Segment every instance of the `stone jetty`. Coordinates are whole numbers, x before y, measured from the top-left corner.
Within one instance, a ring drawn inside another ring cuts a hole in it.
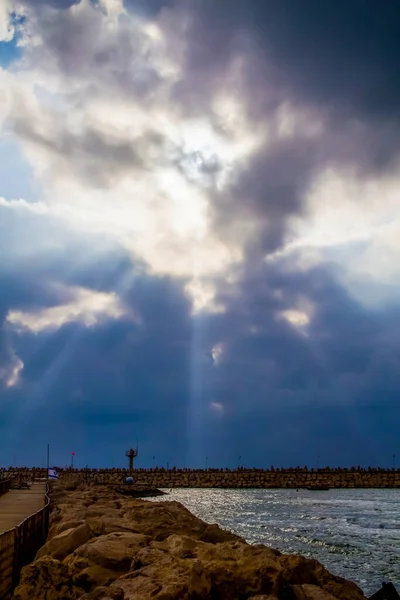
[[[13,600],[278,600],[363,600],[364,596],[361,590],[353,583],[331,574],[318,561],[292,555],[286,555],[262,545],[250,545],[236,535],[215,525],[207,524],[193,515],[180,503],[173,501],[149,501],[122,497],[108,486],[80,486],[74,490],[69,490],[61,483],[56,483],[51,491],[52,507],[48,540],[38,553],[34,562],[23,568],[19,584],[15,590]]]
[[[191,470],[187,469],[136,469],[133,474],[136,485],[148,488],[234,488],[238,489],[245,488],[286,488],[291,489],[324,486],[331,488],[345,489],[364,488],[387,489],[400,488],[400,470],[368,469],[353,468],[349,469],[328,469],[310,470],[297,468],[284,470],[244,469],[231,470],[225,469]],[[108,484],[121,484],[129,473],[123,469],[95,469],[67,470],[58,469],[61,480],[65,478],[85,483]],[[31,479],[46,476],[46,471],[42,469],[10,469],[6,474],[12,479],[24,478]]]

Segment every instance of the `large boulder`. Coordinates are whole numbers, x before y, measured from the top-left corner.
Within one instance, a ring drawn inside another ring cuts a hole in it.
[[[307,559],[303,557],[295,555],[282,555],[280,559],[280,563],[282,570],[282,579],[284,585],[291,586],[306,584],[316,585],[339,600],[359,600],[365,598],[359,587],[354,583],[332,574],[320,563],[314,559]],[[307,587],[309,593],[311,593]]]
[[[119,583],[114,583],[109,587],[114,587],[114,585],[123,590],[124,598],[126,600],[156,600],[163,589],[163,584],[156,581],[151,578],[137,574],[136,577],[123,577],[117,581]],[[184,600],[183,596],[180,600]]]
[[[94,536],[89,526],[85,523],[84,523],[75,527],[65,530],[51,538],[46,543],[37,553],[36,558],[40,558],[44,556],[50,556],[61,561],[75,550],[90,540]]]
[[[64,561],[75,584],[89,591],[98,586],[107,585],[129,571],[133,556],[150,541],[146,536],[128,532],[115,532],[92,539],[87,543],[81,546]]]
[[[166,555],[158,562],[121,577],[112,586],[117,586],[122,589],[126,600],[146,600],[157,598],[164,600],[200,600],[210,598],[212,583],[202,564],[198,561],[183,560],[170,555]]]
[[[124,518],[130,520],[135,529],[157,541],[161,541],[173,534],[186,535],[198,539],[205,539],[213,543],[231,540],[240,540],[239,536],[227,531],[223,530],[216,525],[208,525],[200,519],[195,516],[179,502],[173,501],[151,502],[140,500],[136,500],[124,514]]]
[[[19,584],[14,591],[13,600],[78,600],[84,592],[84,590],[72,582],[67,566],[63,565],[61,562],[50,557],[46,556],[23,568],[22,570]]]
[[[281,598],[283,600],[336,600],[336,597],[331,595],[329,592],[315,585],[309,584],[302,585],[297,585],[289,586],[282,591]]]
[[[117,587],[103,586],[98,586],[93,591],[88,593],[81,596],[80,600],[124,600],[124,593],[122,589]]]
[[[86,522],[82,520],[64,521],[53,524],[48,533],[47,541],[69,529],[73,529],[85,523]]]
[[[158,598],[168,600],[179,598],[186,600],[197,600],[210,597],[231,600],[250,597],[259,594],[269,594],[278,585],[280,569],[275,554],[267,549],[255,548],[241,542],[230,542],[214,545],[186,537],[173,535],[164,542],[153,542],[138,551],[133,560],[131,572],[118,580],[113,584],[122,588],[127,600]]]
[[[197,542],[191,559],[199,560],[211,582],[213,592],[218,598],[218,595],[225,600],[234,600],[238,597],[247,597],[259,594],[276,594],[280,587],[280,567],[278,559],[280,554],[264,546],[252,546],[240,541],[235,541],[214,545]],[[168,551],[174,554],[181,551],[178,547],[184,548],[187,544],[187,540],[179,541],[174,535],[167,541]]]
[[[291,600],[325,600],[340,599],[363,600],[364,596],[357,586],[333,576],[316,561],[294,556],[283,556],[279,552],[260,545],[250,545],[240,541],[211,544],[184,536],[173,535],[162,542],[153,541],[146,546],[139,549],[133,559],[130,572],[119,579],[113,584],[123,589],[126,600],[149,600],[154,598],[166,600],[177,598],[188,600],[211,597],[216,599],[231,600],[257,598],[261,600],[277,598]]]
[[[86,523],[92,532],[94,536],[98,536],[107,534],[115,532],[123,532],[140,533],[137,529],[134,523],[126,519],[115,517],[106,516],[104,517],[95,517],[87,518]]]

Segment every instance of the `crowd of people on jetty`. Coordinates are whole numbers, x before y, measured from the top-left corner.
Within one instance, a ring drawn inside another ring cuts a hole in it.
[[[146,472],[165,472],[169,471],[175,473],[196,473],[201,472],[218,473],[245,472],[249,473],[268,472],[295,473],[339,473],[343,472],[348,473],[353,473],[357,472],[364,473],[371,473],[400,472],[400,468],[396,469],[391,469],[379,467],[370,467],[353,466],[348,468],[344,467],[332,467],[312,468],[310,469],[306,466],[300,466],[285,468],[280,468],[272,466],[266,469],[256,468],[249,468],[241,466],[234,469],[226,468],[214,468],[200,469],[180,468],[174,467],[167,469],[163,467],[143,468],[135,468],[133,471],[137,473]],[[124,468],[89,468],[55,467],[58,472],[79,473],[85,472],[90,473],[128,473],[130,469]],[[11,466],[7,468],[0,468],[0,478],[2,472],[23,472],[28,471],[40,474],[46,472],[46,468],[42,467],[35,467],[31,468],[26,466],[15,467]]]

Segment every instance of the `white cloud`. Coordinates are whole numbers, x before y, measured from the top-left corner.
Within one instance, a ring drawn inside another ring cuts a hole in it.
[[[209,406],[210,409],[214,414],[219,415],[223,415],[225,410],[224,406],[222,403],[218,402],[211,402]]]
[[[7,208],[11,210],[31,212],[32,213],[41,215],[48,214],[49,210],[47,205],[41,202],[28,202],[23,199],[16,199],[8,200],[0,196],[0,207]]]
[[[320,174],[314,181],[308,197],[308,215],[298,223],[298,238],[297,245],[312,246],[335,246],[369,240],[378,232],[381,227],[398,220],[400,216],[400,196],[398,190],[399,180],[398,176],[368,177],[364,175],[362,179],[351,171],[329,169]]]
[[[214,366],[218,366],[222,360],[225,349],[224,344],[222,343],[217,343],[212,349],[211,355],[212,355]]]
[[[2,41],[7,42],[12,40],[14,36],[14,28],[10,21],[10,14],[12,10],[11,0],[1,0],[0,5],[0,42]]]
[[[400,275],[400,264],[398,260],[400,249],[400,213],[399,174],[364,177],[362,179],[350,170],[328,169],[320,174],[314,181],[308,195],[306,216],[292,219],[292,230],[291,241],[283,248],[272,255],[265,257],[267,261],[275,261],[290,258],[289,264],[292,269],[308,269],[327,262],[337,266],[337,275],[353,295],[363,304],[378,304],[399,296],[400,289],[396,292]]]
[[[223,305],[217,302],[215,296],[216,292],[215,288],[215,284],[205,281],[198,277],[200,273],[198,269],[197,272],[193,272],[194,278],[185,286],[185,290],[192,299],[192,311],[194,315],[205,310],[215,313],[223,313],[225,309]]]
[[[245,108],[224,83],[211,94],[208,107],[201,117],[195,116],[173,97],[184,66],[184,38],[177,43],[175,28],[171,21],[158,23],[146,22],[131,16],[118,19],[124,9],[120,0],[103,0],[100,11],[86,0],[61,13],[28,14],[24,53],[24,69],[17,74],[7,74],[7,105],[2,109],[12,130],[18,136],[25,154],[47,194],[36,208],[47,206],[49,214],[64,219],[67,224],[85,233],[111,234],[133,254],[144,260],[151,272],[189,279],[187,289],[193,298],[195,312],[204,309],[221,310],[213,304],[216,289],[209,276],[227,275],[231,266],[242,259],[244,238],[228,243],[219,238],[212,224],[212,196],[225,188],[238,165],[249,158],[264,139],[262,127],[255,131],[247,120]]]
[[[315,311],[315,307],[309,298],[303,295],[299,295],[296,300],[295,304],[291,308],[283,310],[277,314],[278,318],[283,319],[298,330],[302,335],[307,335],[307,328],[312,321]],[[276,296],[279,297],[279,290]]]
[[[295,326],[300,328],[305,326],[309,324],[310,320],[309,316],[304,312],[294,309],[289,309],[281,312],[281,316],[290,323]]]
[[[4,384],[6,388],[11,388],[18,384],[20,378],[20,374],[24,367],[24,364],[16,355],[10,365],[4,366],[0,368],[0,379]]]
[[[96,325],[104,319],[117,319],[127,313],[116,294],[112,293],[104,293],[82,288],[66,288],[65,292],[69,294],[72,298],[67,303],[60,305],[29,312],[15,311],[10,311],[7,316],[7,322],[18,329],[28,329],[36,334],[45,330],[57,329],[66,324],[72,322],[78,322],[83,323],[87,328]]]
[[[99,5],[106,11],[108,15],[115,16],[119,16],[125,13],[124,7],[123,4],[123,0],[100,0]]]

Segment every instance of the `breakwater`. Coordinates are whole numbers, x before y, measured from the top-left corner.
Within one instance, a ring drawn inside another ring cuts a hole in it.
[[[233,533],[199,519],[178,502],[149,502],[124,498],[108,487],[79,486],[79,490],[69,490],[61,482],[54,486],[51,493],[52,504],[51,525],[46,544],[39,550],[34,561],[22,570],[21,577],[12,600],[152,600],[156,598],[166,600],[180,599],[271,600],[317,599],[322,600],[365,600],[364,594],[355,584],[332,574],[317,561],[296,555],[286,555],[266,546],[249,544]]]
[[[317,471],[302,469],[274,470],[245,469],[231,470],[219,470],[213,469],[205,470],[149,469],[151,470],[137,469],[132,474],[136,484],[148,487],[173,488],[303,488],[325,486],[332,488],[400,488],[400,470],[365,469],[321,469]],[[126,469],[58,469],[60,479],[66,478],[73,478],[84,483],[115,484],[122,483],[128,474]],[[9,469],[10,478],[25,478],[46,477],[45,469]]]

